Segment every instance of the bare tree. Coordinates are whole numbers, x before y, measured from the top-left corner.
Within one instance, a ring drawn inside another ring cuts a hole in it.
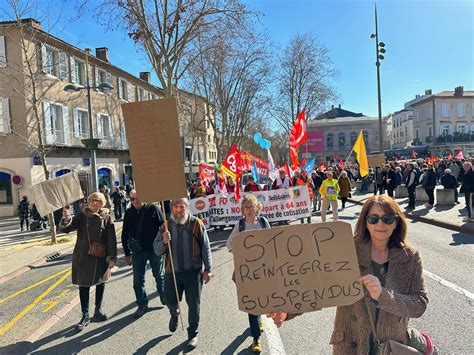
[[[32,27],[37,25],[32,19],[22,20],[34,13],[37,8],[35,1],[6,0],[6,7],[1,7],[0,12],[12,18],[10,26],[17,30],[12,32],[6,31],[5,33],[9,41],[15,44],[20,50],[23,61],[18,63],[12,62],[8,64],[8,70],[0,71],[1,80],[9,87],[12,96],[18,97],[26,102],[27,112],[25,123],[17,122],[11,129],[13,134],[17,136],[20,143],[25,146],[31,152],[36,152],[40,159],[45,179],[50,180],[50,172],[47,165],[48,148],[44,140],[45,134],[42,123],[41,106],[42,100],[48,89],[40,88],[38,84],[44,77],[43,69],[47,65],[42,62],[46,59],[41,57],[41,44],[46,42],[48,38],[48,32],[39,32]],[[52,243],[56,243],[56,231],[53,213],[48,215]],[[59,58],[50,65],[56,66],[60,65]]]
[[[334,99],[337,95],[330,82],[337,76],[337,71],[333,68],[328,49],[311,34],[298,34],[290,40],[284,49],[279,59],[279,68],[276,75],[278,86],[273,105],[270,113],[278,124],[288,133],[299,112],[304,108],[307,118],[320,111],[327,105],[328,101]]]
[[[132,40],[141,46],[153,67],[166,97],[178,96],[178,84],[185,74],[189,67],[205,48],[192,45],[198,37],[205,37],[224,22],[231,23],[238,28],[248,12],[239,0],[104,0],[98,8],[98,19],[112,27],[123,26]],[[79,4],[83,7],[83,1]]]

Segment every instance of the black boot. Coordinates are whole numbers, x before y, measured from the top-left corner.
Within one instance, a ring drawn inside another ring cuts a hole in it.
[[[94,322],[102,322],[107,320],[107,315],[101,312],[101,307],[96,305],[93,318],[91,320]]]
[[[83,313],[83,316],[80,322],[76,325],[76,329],[79,331],[82,331],[90,322],[89,316],[88,313]]]

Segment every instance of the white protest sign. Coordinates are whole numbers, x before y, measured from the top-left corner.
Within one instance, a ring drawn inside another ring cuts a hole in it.
[[[296,313],[308,312],[328,307],[352,304],[363,297],[363,288],[359,281],[360,274],[351,225],[345,222],[331,222],[306,225],[285,226],[270,229],[246,231],[241,233],[234,238],[232,244],[239,309],[250,314],[264,314],[277,311]]]

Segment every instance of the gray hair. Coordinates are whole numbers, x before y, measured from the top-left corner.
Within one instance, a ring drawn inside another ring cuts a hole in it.
[[[445,169],[445,174],[451,174],[451,169]]]
[[[171,201],[171,207],[172,207],[178,204],[184,204],[188,209],[189,207],[189,202],[188,198],[179,198]]]

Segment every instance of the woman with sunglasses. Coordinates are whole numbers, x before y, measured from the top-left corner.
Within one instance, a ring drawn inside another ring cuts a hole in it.
[[[78,285],[81,304],[82,318],[75,328],[80,331],[92,321],[99,322],[105,321],[107,317],[101,309],[105,286],[105,282],[110,278],[111,270],[115,265],[117,253],[116,235],[113,220],[108,209],[104,208],[106,201],[104,195],[99,192],[94,192],[87,199],[88,204],[86,208],[72,218],[69,209],[63,209],[63,216],[59,224],[59,229],[66,233],[77,230],[77,238],[72,259],[72,284]],[[92,319],[89,318],[89,295],[90,287],[96,285],[95,298],[95,311]]]
[[[370,325],[369,309],[374,320],[377,336],[380,341],[392,340],[409,345],[424,353],[433,353],[430,348],[431,340],[409,326],[409,319],[421,317],[425,311],[428,303],[427,293],[423,275],[422,263],[418,251],[409,244],[406,238],[407,224],[404,215],[395,201],[389,197],[384,195],[370,196],[363,207],[355,228],[355,243],[361,274],[360,281],[367,291],[364,298],[351,305],[337,307],[334,329],[330,340],[334,354],[375,354],[377,349]],[[277,326],[297,315],[281,312],[269,314]]]

